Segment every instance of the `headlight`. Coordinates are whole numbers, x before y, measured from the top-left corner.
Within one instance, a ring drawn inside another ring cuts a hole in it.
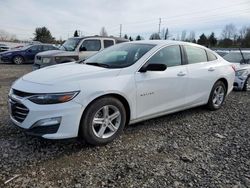
[[[51,59],[49,58],[43,58],[42,61],[44,63],[49,63]]]
[[[244,76],[248,75],[248,71],[245,69],[237,71],[235,73],[236,76]]]
[[[29,97],[28,100],[29,100],[37,104],[43,104],[41,105],[51,104],[55,104],[67,102],[71,100],[79,94],[79,91],[73,91],[75,92],[60,93],[44,94],[40,94]]]

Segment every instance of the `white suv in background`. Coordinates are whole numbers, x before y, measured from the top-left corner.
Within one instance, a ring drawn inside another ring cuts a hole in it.
[[[231,52],[223,57],[226,60],[234,64],[235,66],[236,71],[235,76],[234,88],[237,90],[241,90],[245,91],[250,90],[250,51],[231,51]]]
[[[195,44],[175,41],[154,40],[152,41],[142,41],[123,43],[110,47],[94,55],[86,60],[47,67],[30,73],[17,80],[12,86],[9,93],[9,100],[10,118],[14,123],[28,133],[50,139],[60,139],[80,136],[88,143],[95,145],[106,144],[116,138],[122,131],[126,124],[130,124],[201,105],[207,105],[208,109],[215,110],[220,109],[226,97],[232,91],[235,74],[231,64],[209,49]]]

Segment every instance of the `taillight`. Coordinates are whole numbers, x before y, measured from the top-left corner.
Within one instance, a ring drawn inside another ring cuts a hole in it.
[[[234,71],[235,73],[236,71],[236,66],[235,65],[231,65],[231,66]]]

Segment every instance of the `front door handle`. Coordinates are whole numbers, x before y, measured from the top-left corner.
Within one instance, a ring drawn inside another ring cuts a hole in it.
[[[176,75],[179,76],[185,76],[187,74],[183,72],[180,72]]]
[[[208,71],[212,71],[211,72],[215,70],[215,68],[214,67],[210,67],[208,70]]]

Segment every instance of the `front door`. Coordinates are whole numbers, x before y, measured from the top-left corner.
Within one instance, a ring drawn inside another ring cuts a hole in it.
[[[88,39],[84,40],[80,46],[79,51],[79,59],[85,59],[93,55],[99,51],[100,49],[101,51],[101,40],[99,39]]]
[[[181,48],[177,45],[173,45],[161,49],[148,60],[147,64],[155,63],[166,64],[168,68],[164,71],[148,71],[144,73],[138,71],[135,75],[135,79],[137,88],[137,118],[141,118],[150,115],[154,114],[167,112],[174,111],[185,106],[186,102],[187,79],[188,75],[186,65],[182,65],[182,61]]]

